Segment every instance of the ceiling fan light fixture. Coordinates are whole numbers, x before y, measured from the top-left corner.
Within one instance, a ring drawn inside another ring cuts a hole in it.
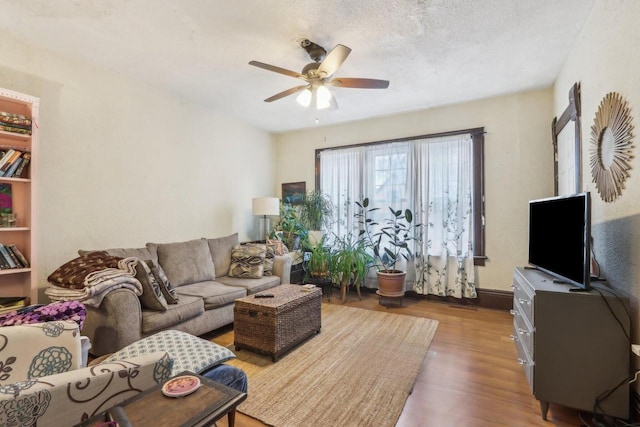
[[[297,96],[296,101],[301,105],[305,107],[309,107],[310,103],[311,103],[312,93],[310,89],[306,88]]]
[[[332,97],[331,93],[325,86],[321,85],[316,90],[316,103],[317,109],[325,109],[330,107],[330,102]]]

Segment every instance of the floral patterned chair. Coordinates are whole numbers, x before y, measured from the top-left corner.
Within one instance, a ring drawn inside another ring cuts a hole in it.
[[[0,327],[0,426],[68,426],[80,423],[94,415],[168,379],[171,375],[174,359],[166,352],[154,352],[131,358],[82,368],[82,347],[79,325],[76,321],[58,320],[49,322]]]

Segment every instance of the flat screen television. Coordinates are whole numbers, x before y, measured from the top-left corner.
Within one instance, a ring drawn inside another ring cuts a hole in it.
[[[590,237],[591,233],[591,201],[589,192],[529,201],[529,224],[528,261],[530,265],[557,278],[557,282],[564,282],[586,290],[590,289],[591,267]]]

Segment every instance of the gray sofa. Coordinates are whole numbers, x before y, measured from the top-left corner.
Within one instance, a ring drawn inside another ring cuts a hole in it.
[[[286,256],[274,256],[272,274],[256,278],[229,277],[232,249],[239,246],[238,233],[226,237],[160,244],[148,242],[145,248],[127,249],[105,249],[109,255],[124,257],[136,257],[142,260],[151,260],[161,268],[178,295],[178,303],[168,304],[165,311],[154,310],[144,307],[140,297],[128,289],[117,289],[108,293],[98,308],[88,307],[83,333],[90,338],[92,344],[91,353],[96,356],[112,353],[140,339],[163,330],[173,329],[197,335],[201,335],[232,323],[234,303],[236,299],[274,287],[282,283],[289,283],[291,264],[291,258]],[[78,254],[83,255],[92,251],[80,250]]]

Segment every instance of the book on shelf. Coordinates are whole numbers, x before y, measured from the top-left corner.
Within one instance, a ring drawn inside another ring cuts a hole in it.
[[[25,129],[11,125],[3,124],[5,123],[0,123],[0,131],[2,131],[20,134],[25,135],[31,135],[32,131],[31,132],[31,128],[27,129]]]
[[[31,157],[31,153],[29,152],[25,152],[22,156],[22,160],[21,162],[15,171],[14,175],[12,176],[17,177],[25,178],[27,174],[27,165],[29,164]]]
[[[0,160],[0,170],[8,160],[10,158],[11,158],[16,151],[15,149],[11,148],[9,148],[5,153]]]
[[[6,248],[3,244],[0,244],[0,253],[11,269],[16,268],[18,268],[18,266],[14,261]]]
[[[0,168],[0,176],[6,176],[6,173],[22,154],[22,152],[17,150],[14,150],[14,152]]]
[[[5,258],[0,251],[0,270],[12,269],[9,263],[7,262]]]
[[[30,128],[32,124],[32,120],[26,116],[14,113],[8,112],[0,112],[0,123],[3,123],[23,127],[28,127]]]
[[[17,266],[14,268],[24,268],[24,267],[21,261],[20,261],[15,253],[11,247],[11,245],[4,245],[5,248],[11,259],[14,263]]]
[[[12,311],[16,310],[27,305],[28,305],[28,297],[0,297],[0,314],[5,314]]]
[[[14,254],[18,261],[21,268],[27,268],[31,267],[29,262],[22,252],[18,249],[16,245],[12,243],[12,244],[7,245],[6,248]]]
[[[22,156],[17,159],[7,171],[4,176],[8,178],[13,177],[18,167],[22,162],[24,160]]]

